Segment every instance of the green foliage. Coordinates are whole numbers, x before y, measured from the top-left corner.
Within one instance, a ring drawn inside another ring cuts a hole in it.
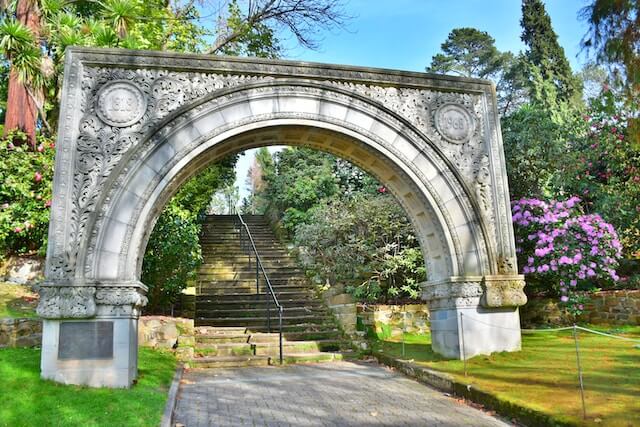
[[[147,310],[155,313],[173,303],[189,280],[195,279],[196,270],[200,266],[202,259],[198,238],[201,230],[200,226],[189,211],[178,206],[176,202],[171,202],[163,212],[155,226],[147,246],[143,265],[142,280],[149,288],[148,296],[149,300]]]
[[[0,255],[15,253],[19,254],[37,251],[44,255],[48,230],[54,157],[54,145],[52,141],[40,136],[35,151],[28,144],[14,145],[13,141],[26,140],[26,136],[19,132],[13,132],[8,135],[6,139],[0,142],[0,183],[0,251]]]
[[[348,283],[347,291],[353,294],[357,299],[365,301],[379,301],[411,298],[416,299],[420,296],[418,283],[425,280],[424,260],[413,234],[413,230],[404,213],[393,197],[381,194],[372,197],[359,194],[349,198],[342,199],[336,198],[327,200],[309,210],[306,222],[297,226],[295,230],[295,243],[304,249],[302,260],[306,268],[330,283]]]
[[[489,79],[495,82],[498,100],[499,108],[502,115],[508,114],[521,104],[526,96],[526,89],[527,77],[525,71],[523,56],[514,56],[511,52],[500,52],[495,46],[495,40],[488,33],[472,28],[456,28],[450,32],[446,40],[441,46],[442,52],[433,56],[431,64],[425,71],[444,74],[453,73],[465,77],[471,77]]]
[[[273,209],[283,214],[282,225],[291,235],[297,226],[307,220],[307,211],[325,199],[338,193],[339,188],[336,178],[333,173],[335,162],[335,157],[316,150],[304,148],[288,148],[277,153],[275,161],[276,167],[276,174],[264,176],[267,183],[265,196],[269,199]]]
[[[207,168],[198,175],[185,183],[165,208],[158,219],[148,242],[143,262],[142,281],[149,287],[147,311],[155,313],[164,312],[175,302],[180,293],[196,275],[196,271],[202,261],[199,239],[201,229],[200,216],[207,208],[214,192],[219,188],[233,181],[236,156],[231,156]]]
[[[272,164],[266,149],[258,163],[264,172],[257,177],[264,181],[257,194],[268,204],[267,211],[276,215],[280,224],[302,251],[301,260],[307,270],[323,282],[348,285],[347,290],[360,300],[373,301],[417,299],[420,293],[419,283],[425,279],[424,259],[405,213],[395,200],[377,180],[359,168],[330,154],[307,148],[288,148],[277,153]],[[255,201],[257,174],[250,174]]]
[[[521,25],[523,29],[521,39],[527,46],[526,56],[529,63],[539,69],[544,80],[553,83],[561,100],[580,104],[581,96],[581,85],[579,80],[573,73],[564,51],[557,41],[557,36],[552,27],[551,20],[546,10],[542,0],[523,0]]]
[[[534,197],[553,198],[560,192],[558,170],[566,162],[569,143],[579,130],[576,126],[580,119],[580,113],[566,104],[560,105],[551,110],[543,105],[535,102],[524,105],[510,115],[504,118],[502,122],[503,138],[507,171],[511,198]]]
[[[428,72],[445,73],[454,73],[466,77],[488,78],[498,71],[503,66],[502,55],[495,46],[495,40],[486,32],[480,31],[474,28],[456,28],[450,32],[447,39],[441,46],[442,52],[433,56],[431,64],[427,69]]]
[[[581,41],[584,48],[596,50],[596,57],[600,63],[608,64],[621,74],[630,95],[636,96],[640,88],[640,31],[638,31],[638,23],[640,19],[640,3],[635,0],[594,0],[581,11],[581,16],[589,25],[589,31]]]
[[[276,36],[273,28],[269,26],[264,22],[250,22],[245,19],[241,11],[237,0],[233,0],[229,3],[228,10],[228,16],[223,27],[218,31],[228,35],[233,34],[237,35],[232,40],[221,48],[220,52],[227,55],[240,56],[252,56],[270,58],[278,58],[281,54],[281,49],[280,42]]]
[[[638,103],[628,105],[620,92],[614,92],[606,86],[600,96],[592,100],[590,108],[579,124],[582,129],[580,137],[571,140],[569,155],[560,167],[559,175],[567,192],[580,195],[588,211],[600,213],[607,221],[611,222],[618,232],[625,251],[628,257],[640,258],[640,151],[633,138],[633,129],[631,122],[639,107]]]
[[[42,117],[47,123],[56,124],[65,49],[70,46],[120,47],[134,49],[172,50],[197,52],[203,50],[205,30],[198,22],[199,14],[193,1],[182,5],[171,5],[163,0],[106,0],[102,2],[66,2],[50,0],[41,2],[39,9],[41,14],[40,25],[40,34],[37,41],[31,30],[14,18],[13,4],[6,12],[5,18],[0,24],[0,52],[18,74],[22,82],[33,88],[44,88],[44,110],[40,113],[48,117]],[[3,80],[1,92],[6,93],[7,80]]]

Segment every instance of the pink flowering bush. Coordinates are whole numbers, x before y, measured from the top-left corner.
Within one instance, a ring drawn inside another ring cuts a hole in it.
[[[527,277],[528,282],[551,291],[564,303],[573,314],[579,314],[584,310],[585,294],[577,291],[591,290],[605,282],[614,282],[619,280],[616,270],[621,254],[622,247],[614,227],[597,214],[582,214],[579,197],[573,197],[565,201],[544,201],[536,199],[523,199],[512,202],[512,212],[516,235],[517,250],[522,271]]]
[[[5,139],[0,142],[0,257],[5,254],[34,252],[38,251],[43,255],[47,237],[51,200],[54,154],[54,142],[38,135],[38,144],[35,149],[27,143],[19,144],[15,142],[26,138],[21,132],[13,132]]]

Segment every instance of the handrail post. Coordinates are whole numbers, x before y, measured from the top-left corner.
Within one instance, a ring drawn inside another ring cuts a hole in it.
[[[271,329],[270,312],[270,298],[267,298],[267,329],[268,333],[271,333]],[[271,296],[273,297],[272,293]]]
[[[256,285],[256,292],[257,296],[260,292],[259,291],[259,264],[258,255],[256,251],[256,269],[255,273]]]
[[[283,312],[283,308],[281,305],[279,308],[279,353],[280,365],[284,364],[283,363],[283,336],[282,332]]]

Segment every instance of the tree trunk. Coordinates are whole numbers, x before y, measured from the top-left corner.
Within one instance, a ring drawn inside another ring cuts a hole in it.
[[[12,69],[9,76],[7,103],[7,107],[5,118],[4,135],[6,136],[8,132],[15,129],[19,129],[26,133],[29,143],[34,147],[36,142],[36,125],[38,110],[35,101],[29,93],[27,82],[21,82],[16,72]],[[18,21],[27,26],[32,32],[37,41],[39,37],[40,27],[40,15],[37,0],[18,0],[16,11],[16,17]],[[33,93],[36,97],[41,95]]]

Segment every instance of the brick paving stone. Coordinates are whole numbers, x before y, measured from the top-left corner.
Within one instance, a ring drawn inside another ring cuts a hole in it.
[[[260,367],[186,371],[180,389],[176,410],[175,422],[190,427],[210,426],[221,427],[249,426],[272,427],[334,427],[405,426],[409,427],[426,426],[468,426],[505,427],[509,424],[450,398],[438,391],[373,363],[344,362],[309,365],[295,365],[283,367]]]

